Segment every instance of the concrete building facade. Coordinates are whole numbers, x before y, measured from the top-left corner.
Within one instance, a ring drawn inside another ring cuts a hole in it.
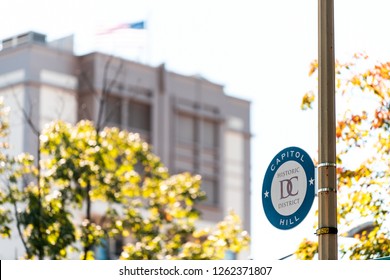
[[[15,37],[3,40],[3,48],[0,52],[0,94],[11,109],[10,119],[12,151],[16,153],[22,151],[34,153],[38,144],[31,127],[26,123],[23,114],[27,114],[39,129],[52,120],[61,119],[73,124],[82,119],[90,119],[103,126],[114,126],[140,133],[141,137],[151,144],[154,152],[169,169],[171,174],[187,171],[202,175],[202,186],[208,197],[206,201],[199,206],[203,214],[203,223],[210,225],[222,219],[232,209],[242,218],[245,230],[250,231],[250,102],[226,95],[222,86],[211,82],[197,76],[185,76],[168,71],[163,65],[153,67],[101,53],[91,53],[79,56],[73,53],[72,37],[66,38],[52,42],[46,42],[45,35],[33,32],[29,32]],[[11,255],[0,254],[0,258],[12,258],[15,251],[10,248]],[[100,96],[105,96],[105,101],[102,105],[99,100]],[[99,117],[99,108],[103,108],[102,113]]]

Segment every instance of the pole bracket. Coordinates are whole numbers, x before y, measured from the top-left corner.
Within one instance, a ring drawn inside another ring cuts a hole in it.
[[[336,163],[326,162],[322,162],[324,163],[319,163],[317,166],[317,168],[326,167],[337,167],[337,164]]]
[[[320,235],[329,234],[336,234],[338,233],[338,229],[335,227],[324,227],[317,229],[315,234],[318,236]]]
[[[323,192],[336,192],[337,194],[337,189],[335,188],[330,188],[324,187],[326,188],[321,188],[317,190],[318,193]]]

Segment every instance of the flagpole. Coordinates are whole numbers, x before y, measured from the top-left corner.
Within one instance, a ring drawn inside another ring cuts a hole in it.
[[[335,73],[334,28],[334,0],[318,0],[318,52],[319,74],[318,84],[319,86],[318,111],[318,142],[319,148],[318,181],[318,201],[319,205],[318,222],[319,227],[317,231],[318,239],[318,258],[321,260],[334,260],[338,259],[337,231],[337,194],[336,171],[336,137],[335,133],[336,129],[335,120]]]

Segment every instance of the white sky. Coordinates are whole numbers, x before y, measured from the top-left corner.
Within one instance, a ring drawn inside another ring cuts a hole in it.
[[[252,258],[277,259],[294,252],[303,236],[314,238],[313,215],[308,215],[307,219],[296,228],[288,231],[275,230],[266,219],[261,204],[261,191],[264,173],[273,156],[285,147],[297,145],[315,157],[317,148],[317,112],[300,112],[301,96],[313,86],[308,77],[309,64],[317,55],[317,0],[143,0],[34,0],[1,0],[0,21],[0,39],[31,30],[47,34],[49,41],[75,33],[77,53],[84,53],[94,49],[94,35],[98,27],[138,20],[147,20],[148,32],[148,44],[141,60],[153,66],[165,62],[168,70],[188,75],[200,74],[207,79],[224,85],[228,94],[250,100],[252,104],[252,201],[253,207]],[[364,51],[374,59],[390,59],[389,16],[390,0],[335,0],[335,40],[336,58],[348,59],[356,52]]]

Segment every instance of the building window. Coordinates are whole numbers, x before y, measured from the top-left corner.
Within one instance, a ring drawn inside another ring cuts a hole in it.
[[[210,206],[218,206],[220,201],[219,196],[219,184],[218,172],[220,163],[219,160],[219,136],[218,138],[219,129],[218,122],[208,119],[204,119],[196,115],[187,114],[183,112],[177,114],[176,131],[177,146],[175,150],[175,169],[178,171],[187,171],[193,174],[200,174],[202,177],[202,189],[206,194],[207,199],[200,204]]]
[[[131,101],[128,101],[126,106],[127,110],[126,115],[127,116],[126,123],[126,128],[132,132],[139,133],[142,139],[147,142],[151,143],[151,106],[148,104]]]
[[[202,136],[203,140],[203,146],[206,148],[212,148],[216,147],[218,142],[217,139],[217,134],[218,136],[217,129],[217,123],[210,121],[204,121],[203,124],[203,132]]]
[[[202,189],[206,194],[206,200],[202,202],[202,204],[210,206],[213,206],[218,205],[219,200],[218,199],[218,193],[217,184],[216,180],[209,178],[203,178],[202,181]]]
[[[195,142],[195,118],[190,116],[184,115],[179,115],[178,117],[177,132],[179,142],[189,144],[194,144]]]
[[[195,139],[195,118],[189,115],[179,114],[176,121],[176,134],[177,144],[175,148],[175,166],[176,172],[189,172],[193,174],[197,173],[197,161]]]
[[[113,125],[120,126],[122,122],[121,121],[121,101],[120,97],[108,96],[106,100],[105,109],[105,122]]]
[[[202,203],[205,205],[214,206],[218,205],[219,201],[218,182],[218,154],[218,123],[210,120],[202,120],[202,135],[201,164],[202,166],[201,171],[203,178],[202,188],[206,193],[207,199]]]
[[[127,100],[127,99],[111,95],[107,97],[105,104],[104,117],[105,115],[104,122],[109,125],[127,129],[132,132],[139,133],[141,137],[144,141],[150,142],[151,122],[151,106],[147,104]]]
[[[139,129],[142,130],[146,132],[150,132],[151,126],[151,112],[150,105],[139,103],[134,102],[130,102],[128,105],[127,120],[127,125],[131,128]]]

